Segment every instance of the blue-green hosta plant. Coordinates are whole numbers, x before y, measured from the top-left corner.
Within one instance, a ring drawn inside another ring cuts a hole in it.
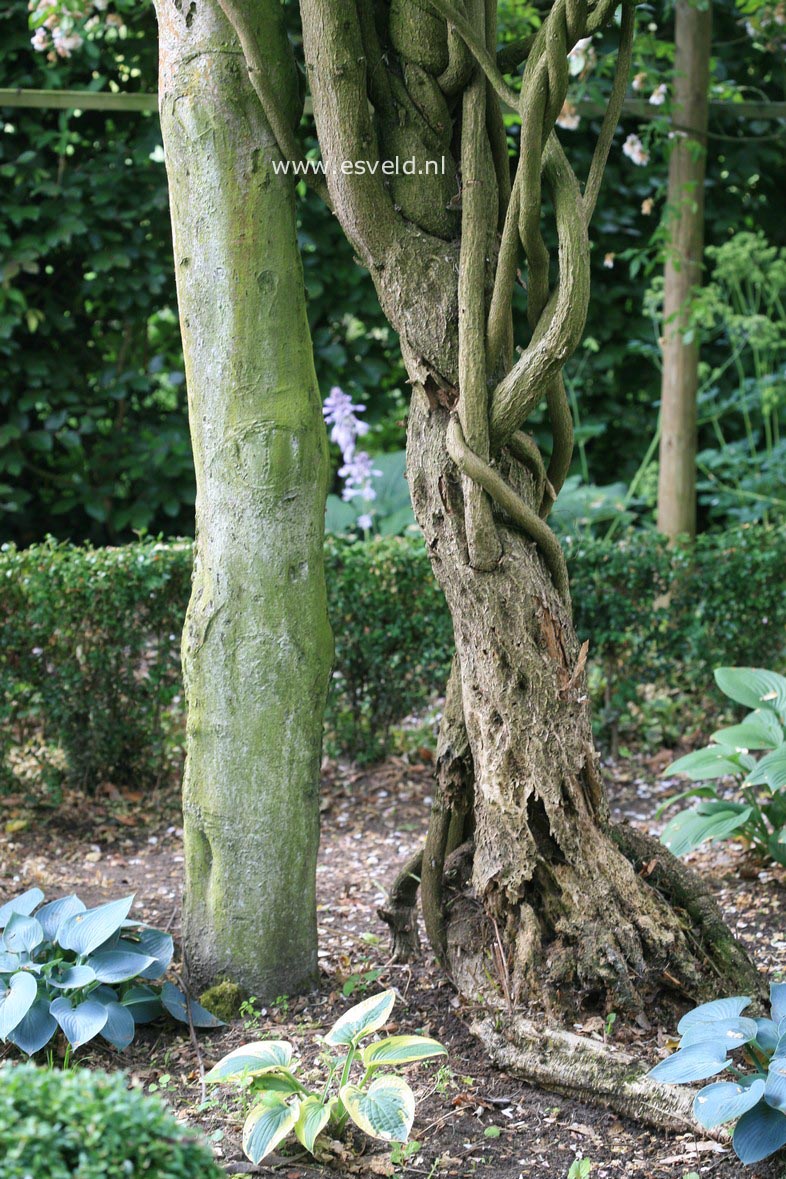
[[[684,855],[705,841],[742,836],[761,853],[779,863],[786,863],[786,677],[762,668],[724,667],[715,670],[715,679],[722,691],[733,700],[752,709],[740,723],[715,731],[710,745],[679,759],[668,768],[669,773],[684,774],[698,784],[664,804],[658,813],[675,802],[688,798],[700,799],[693,807],[682,811],[669,821],[661,836],[662,841],[676,856]],[[720,795],[712,780],[735,775],[740,781],[741,801],[730,801]]]
[[[29,1056],[42,1049],[60,1028],[74,1050],[98,1035],[120,1050],[132,1042],[136,1025],[151,1022],[166,1011],[179,1020],[198,1026],[216,1027],[222,1022],[191,1000],[173,983],[153,984],[164,975],[174,953],[171,935],[127,918],[134,899],[133,895],[89,909],[75,894],[45,904],[42,890],[33,888],[0,906],[0,1040],[9,1041]]]
[[[369,1136],[387,1141],[406,1142],[413,1123],[416,1097],[404,1079],[383,1070],[447,1055],[444,1047],[433,1039],[420,1036],[396,1036],[375,1040],[368,1039],[387,1022],[395,1000],[395,992],[389,989],[358,1004],[341,1016],[323,1039],[329,1050],[325,1057],[328,1078],[313,1087],[298,1078],[293,1046],[285,1041],[270,1040],[248,1044],[226,1055],[204,1078],[211,1083],[237,1082],[250,1093],[252,1104],[243,1128],[243,1150],[255,1165],[291,1133],[313,1155],[317,1137],[329,1126],[339,1136],[350,1119]],[[353,1081],[353,1069],[362,1074]]]
[[[708,1130],[734,1122],[733,1146],[742,1163],[751,1164],[761,1161],[786,1145],[786,982],[770,985],[771,1018],[749,1018],[741,1014],[752,1001],[745,997],[734,997],[703,1004],[685,1015],[677,1027],[681,1036],[679,1049],[652,1069],[648,1075],[661,1083],[701,1082],[728,1069],[734,1080],[718,1081],[702,1088],[694,1098],[693,1113],[700,1125]]]

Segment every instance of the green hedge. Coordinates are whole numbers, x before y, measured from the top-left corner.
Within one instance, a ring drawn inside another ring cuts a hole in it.
[[[109,1179],[122,1176],[157,1179],[222,1179],[225,1173],[215,1161],[207,1144],[175,1119],[159,1100],[128,1089],[124,1075],[85,1070],[58,1071],[25,1064],[0,1067],[0,1176],[4,1179]]]
[[[22,551],[6,545],[0,553],[0,735],[6,779],[24,762],[48,774],[53,788],[64,779],[89,791],[101,781],[146,785],[156,781],[181,752],[182,706],[179,667],[179,634],[190,581],[191,543],[147,541],[121,548],[94,550],[51,542]],[[568,549],[578,635],[589,638],[594,682],[606,704],[602,719],[607,731],[639,696],[641,685],[659,685],[679,700],[701,697],[715,665],[737,663],[779,666],[784,654],[786,531],[753,526],[700,538],[694,550],[670,549],[655,534],[639,532],[611,545],[597,540],[572,541]],[[452,651],[452,626],[419,538],[405,537],[358,542],[330,539],[326,546],[329,603],[336,644],[336,661],[326,727],[328,749],[365,761],[384,754],[392,725],[423,706],[444,685]]]

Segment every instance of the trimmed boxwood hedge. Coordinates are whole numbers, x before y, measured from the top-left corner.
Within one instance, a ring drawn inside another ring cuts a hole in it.
[[[191,543],[145,541],[115,549],[90,549],[50,541],[22,551],[6,544],[0,552],[0,748],[6,779],[12,775],[11,750],[25,747],[55,788],[65,779],[89,791],[102,781],[143,785],[154,783],[181,752],[182,707],[178,640],[190,584]],[[695,548],[671,547],[654,533],[639,531],[611,544],[594,539],[573,540],[567,545],[577,631],[590,640],[590,660],[595,680],[602,680],[609,724],[646,683],[689,696],[705,686],[718,664],[760,664],[777,668],[784,657],[786,530],[753,525],[699,538]],[[452,652],[452,626],[419,536],[353,541],[329,537],[325,548],[330,612],[335,635],[336,657],[326,723],[328,750],[368,761],[385,754],[392,724],[421,707],[444,685]]]
[[[190,1129],[179,1123],[158,1099],[127,1088],[125,1076],[83,1069],[58,1071],[22,1064],[0,1066],[0,1178],[10,1179],[142,1179],[224,1179],[225,1173],[217,1164],[208,1145]]]

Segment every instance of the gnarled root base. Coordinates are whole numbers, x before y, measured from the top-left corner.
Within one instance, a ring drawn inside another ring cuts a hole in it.
[[[646,1079],[647,1066],[628,1054],[604,1044],[557,1029],[539,1029],[529,1020],[514,1015],[483,1019],[474,1023],[470,1030],[482,1042],[492,1062],[499,1068],[540,1088],[608,1108],[619,1114],[659,1128],[677,1132],[696,1131],[692,1108],[695,1091],[684,1086],[671,1086]],[[723,1131],[708,1136],[724,1138]]]
[[[419,887],[424,853],[422,848],[408,860],[397,877],[389,893],[387,907],[377,909],[378,916],[390,927],[392,944],[392,960],[396,963],[406,963],[417,959],[420,954],[420,942],[418,928],[417,893]]]

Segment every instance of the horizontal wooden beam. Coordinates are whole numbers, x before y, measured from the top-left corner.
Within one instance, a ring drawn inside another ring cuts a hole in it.
[[[158,110],[157,94],[145,93],[134,94],[121,92],[98,91],[37,90],[17,88],[19,89],[0,89],[0,107],[47,109],[61,109],[98,110],[107,112],[134,113]]]
[[[0,89],[0,107],[95,110],[122,113],[155,112],[158,107],[157,95],[152,93],[125,93],[99,91],[35,90],[18,88],[14,89]],[[712,102],[709,107],[712,116],[768,121],[786,119],[786,102]],[[645,99],[627,98],[623,106],[623,117],[652,120],[662,114],[661,108]],[[582,100],[577,105],[577,113],[589,118],[600,116],[604,111],[603,104]],[[306,99],[306,113],[311,113],[311,99]]]

